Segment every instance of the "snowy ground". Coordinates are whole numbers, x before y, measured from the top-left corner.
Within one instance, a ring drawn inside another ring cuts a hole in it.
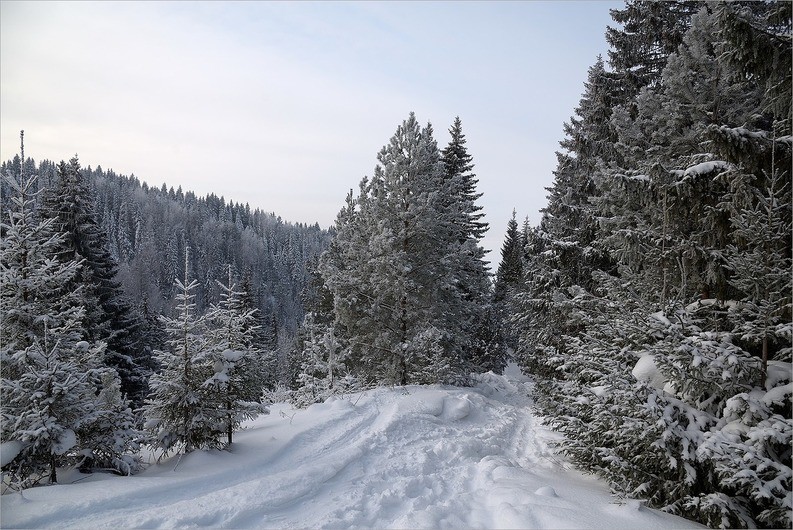
[[[476,388],[420,387],[375,390],[296,411],[285,405],[273,405],[271,414],[246,424],[230,451],[195,452],[181,459],[173,457],[133,477],[64,474],[64,480],[79,482],[39,488],[2,496],[1,528],[171,528],[198,527],[221,528],[349,528],[692,528],[694,523],[643,507],[638,501],[621,502],[611,496],[603,483],[575,471],[552,454],[548,444],[554,435],[540,426],[528,407],[527,380],[510,369],[507,376],[488,375]]]

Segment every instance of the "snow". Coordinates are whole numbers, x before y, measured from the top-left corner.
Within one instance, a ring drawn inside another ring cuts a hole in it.
[[[0,467],[4,466],[10,462],[22,451],[23,445],[20,441],[8,441],[0,443]]]
[[[639,358],[631,373],[635,377],[637,381],[642,381],[647,382],[650,386],[659,390],[664,390],[667,383],[666,379],[660,372],[655,362],[655,357],[650,353]]]
[[[666,317],[664,311],[660,311],[650,314],[649,316],[658,322],[662,324],[667,327],[669,327],[672,325],[670,320]]]
[[[735,309],[740,307],[740,302],[733,300],[729,300],[721,301],[716,299],[712,299],[701,299],[690,304],[685,308],[688,313],[694,313],[699,309],[705,307],[710,307],[714,306],[720,309]]]
[[[52,448],[53,453],[57,455],[62,455],[77,444],[77,440],[76,433],[70,429],[65,429],[60,435],[53,445]]]
[[[620,528],[692,528],[697,524],[647,508],[640,501],[615,499],[603,482],[576,471],[550,448],[561,438],[540,425],[528,396],[531,383],[512,366],[503,375],[481,375],[475,387],[416,386],[376,389],[296,410],[285,404],[271,405],[272,414],[247,422],[229,451],[200,451],[154,463],[138,475],[126,477],[65,471],[60,474],[68,484],[40,487],[1,496],[0,526],[44,528],[163,528],[186,527],[223,528]]]
[[[246,352],[237,350],[226,349],[222,353],[222,357],[228,362],[233,363],[237,362],[245,356]]]
[[[769,406],[776,405],[783,405],[793,394],[793,383],[789,383],[785,385],[773,388],[766,393],[762,398],[764,403]]]
[[[793,380],[793,366],[791,363],[782,361],[768,361],[766,379],[766,389],[771,389],[779,385],[781,382]]]
[[[687,168],[684,172],[683,176],[697,176],[711,173],[717,170],[725,170],[730,168],[729,164],[725,161],[714,161],[704,162]]]

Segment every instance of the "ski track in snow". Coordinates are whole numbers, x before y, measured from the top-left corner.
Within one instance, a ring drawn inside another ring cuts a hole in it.
[[[338,528],[652,528],[695,527],[694,523],[643,507],[638,501],[615,502],[603,483],[575,471],[555,457],[548,443],[555,438],[531,413],[528,380],[513,370],[508,376],[486,375],[476,388],[431,387],[379,388],[349,399],[337,399],[294,412],[284,405],[273,406],[273,413],[247,424],[247,429],[238,433],[231,451],[195,452],[181,458],[173,457],[133,477],[91,476],[75,484],[42,487],[2,496],[1,528],[5,528]]]

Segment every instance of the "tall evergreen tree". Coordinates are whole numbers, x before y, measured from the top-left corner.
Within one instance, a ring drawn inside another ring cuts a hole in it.
[[[612,58],[616,80],[646,73],[646,80],[612,98],[606,136],[583,134],[584,144],[608,138],[592,170],[595,187],[581,194],[597,222],[593,247],[607,250],[613,267],[592,268],[588,285],[578,271],[582,260],[556,259],[569,244],[558,237],[572,232],[556,228],[575,224],[581,210],[562,208],[530,238],[524,286],[516,297],[515,321],[524,336],[524,364],[538,376],[538,400],[552,423],[567,436],[564,450],[578,465],[607,477],[617,492],[647,498],[652,505],[717,527],[790,526],[791,435],[790,392],[777,379],[764,377],[766,362],[788,358],[790,350],[790,192],[789,91],[782,97],[790,67],[774,67],[774,58],[789,52],[790,23],[774,3],[708,6],[691,15],[688,5],[631,2],[635,23],[643,11],[661,10],[670,16],[663,25],[684,28],[677,46],[665,53],[663,46],[625,51],[626,42],[647,37],[625,34],[627,40],[615,48],[624,64]],[[561,181],[558,174],[548,206],[570,203],[571,179]],[[554,308],[563,310],[554,337],[535,331]],[[763,59],[747,66],[738,59],[761,50]],[[572,168],[587,167],[587,158],[576,156]],[[663,62],[650,60],[656,52]]]
[[[482,209],[476,202],[482,195],[476,188],[478,181],[473,171],[473,157],[468,152],[460,118],[456,117],[449,131],[451,138],[449,144],[441,152],[446,179],[455,181],[450,199],[460,211],[464,223],[461,229],[461,237],[463,241],[470,238],[478,242],[483,238],[488,228],[488,224],[482,220],[483,216]]]
[[[505,238],[501,251],[501,260],[497,270],[495,282],[494,301],[500,302],[505,299],[510,288],[513,288],[519,284],[523,274],[523,265],[522,256],[524,251],[522,241],[518,229],[518,224],[516,218],[516,211],[513,210],[512,217],[508,223]]]
[[[108,250],[107,236],[98,222],[93,203],[93,196],[86,180],[82,174],[78,159],[74,157],[68,163],[62,162],[57,166],[58,182],[45,196],[43,215],[54,218],[53,228],[66,234],[57,252],[60,260],[83,259],[84,263],[79,277],[74,280],[83,285],[87,315],[86,329],[89,339],[105,341],[108,345],[106,363],[120,374],[123,392],[139,404],[145,395],[152,366],[151,360],[142,356],[145,350],[141,340],[143,321],[125,298],[116,277],[118,266]]]
[[[690,18],[705,2],[688,0],[676,0],[661,2],[649,0],[627,0],[624,9],[612,9],[610,13],[612,18],[621,28],[607,27],[606,38],[610,46],[609,59],[612,68],[621,75],[625,101],[634,98],[641,88],[658,83],[668,56],[677,50],[690,23]]]
[[[448,176],[430,126],[421,128],[412,112],[380,152],[373,177],[362,181],[358,198],[350,196],[337,219],[335,239],[320,261],[320,269],[327,287],[333,296],[336,327],[350,341],[350,367],[367,378],[404,384],[412,380],[433,361],[426,356],[424,338],[420,348],[416,337],[432,337],[452,369],[445,374],[447,379],[461,378],[466,368],[465,350],[472,344],[471,332],[480,316],[478,312],[487,280],[478,243],[471,234],[474,211],[466,204],[463,173]]]
[[[113,371],[101,366],[105,343],[86,340],[82,286],[74,281],[80,272],[81,262],[76,260],[59,260],[54,257],[67,235],[53,230],[54,219],[39,220],[34,215],[36,174],[2,175],[12,194],[8,221],[0,225],[3,235],[0,245],[0,304],[4,322],[0,329],[2,422],[2,441],[17,445],[18,453],[6,467],[19,486],[32,485],[47,471],[51,482],[57,482],[57,466],[77,463],[78,457],[92,454],[101,436],[113,436],[117,439],[118,456],[130,449],[131,433],[105,427],[98,432],[89,428],[97,419],[96,389],[103,374],[115,375]]]
[[[444,180],[448,203],[442,206],[453,215],[452,226],[458,233],[459,248],[450,250],[456,254],[452,274],[456,277],[454,281],[460,288],[462,316],[468,324],[468,329],[473,330],[462,347],[467,349],[472,370],[500,370],[504,366],[506,353],[500,338],[493,328],[495,318],[495,308],[490,307],[491,276],[480,241],[488,229],[488,224],[481,219],[485,217],[476,201],[483,195],[475,189],[478,182],[473,171],[473,157],[468,152],[460,118],[456,117],[449,131],[451,141],[441,152],[445,173]]]

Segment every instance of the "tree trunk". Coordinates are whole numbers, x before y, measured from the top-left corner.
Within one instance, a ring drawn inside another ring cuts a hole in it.
[[[765,388],[765,385],[767,377],[768,353],[768,336],[767,331],[763,334],[762,349],[762,368],[761,379],[760,384],[761,388]]]
[[[56,458],[54,454],[50,454],[50,465],[51,469],[50,474],[50,483],[52,484],[56,484],[57,482]]]
[[[232,415],[231,411],[232,405],[231,401],[227,401],[226,404],[228,412],[227,415],[227,435],[228,445],[232,445],[233,428]]]

